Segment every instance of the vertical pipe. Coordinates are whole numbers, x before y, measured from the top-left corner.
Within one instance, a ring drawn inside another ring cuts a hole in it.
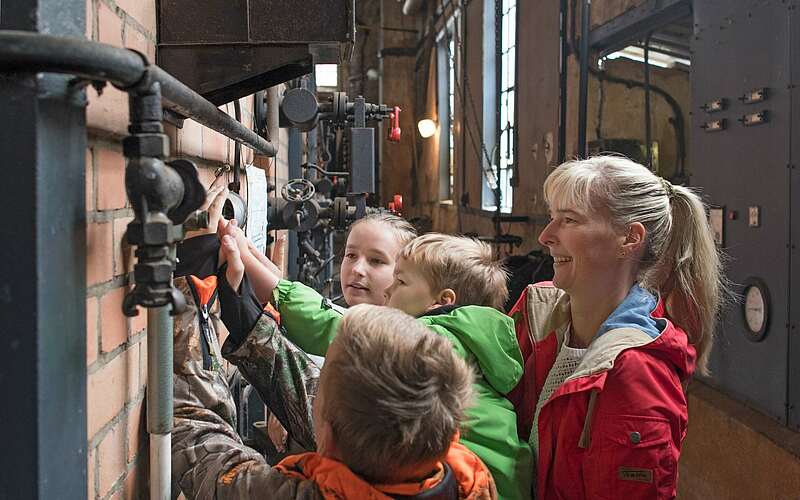
[[[172,370],[173,348],[172,338],[173,322],[168,306],[147,309],[147,328],[148,372],[147,397],[147,427],[150,437],[150,500],[169,500],[171,480],[171,435],[173,416],[173,385]]]
[[[591,10],[591,0],[584,0],[582,7],[581,18],[580,61],[579,113],[578,136],[578,155],[581,157],[587,157],[587,143],[586,139],[587,119],[588,91],[589,38],[589,29]]]
[[[502,178],[500,170],[501,156],[501,149],[500,145],[503,131],[505,124],[501,123],[501,104],[500,97],[503,91],[502,84],[502,30],[503,4],[502,0],[495,0],[495,86],[496,90],[495,97],[495,121],[496,123],[493,160],[495,164],[496,172],[495,203],[496,201],[495,228],[495,236],[499,237],[502,232],[500,223],[502,199]]]
[[[567,19],[568,9],[567,0],[561,0],[560,15],[560,104],[558,147],[558,165],[566,161],[566,132],[567,110],[567,71],[568,49]]]
[[[652,142],[651,115],[651,97],[650,74],[649,50],[650,38],[649,33],[644,42],[644,94],[645,100],[644,104],[645,126],[645,142],[647,161],[647,167],[653,171]]]
[[[269,141],[273,144],[276,150],[276,156],[279,145],[279,91],[278,86],[274,86],[267,89],[267,125]]]

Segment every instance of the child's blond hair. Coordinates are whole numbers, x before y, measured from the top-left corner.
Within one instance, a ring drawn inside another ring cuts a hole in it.
[[[508,298],[507,281],[507,274],[500,261],[494,259],[491,248],[488,244],[467,237],[455,236],[438,233],[429,233],[413,239],[400,252],[399,257],[413,264],[435,292],[439,292],[448,288],[454,290],[456,297],[456,305],[474,305],[487,306],[501,309]]]
[[[447,339],[433,333],[412,317],[398,310],[385,307],[362,304],[350,308],[345,314],[323,370],[322,419],[331,426],[335,444],[343,462],[353,471],[373,483],[385,482],[398,469],[444,458],[472,400],[473,371],[455,352]]]

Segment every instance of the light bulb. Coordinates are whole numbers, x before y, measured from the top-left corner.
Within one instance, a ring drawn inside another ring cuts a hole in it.
[[[423,119],[418,122],[418,128],[420,135],[424,138],[428,138],[432,136],[436,133],[437,125],[433,120],[429,119]]]

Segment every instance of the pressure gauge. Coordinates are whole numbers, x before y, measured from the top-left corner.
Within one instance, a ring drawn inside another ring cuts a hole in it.
[[[764,337],[768,328],[770,308],[768,291],[764,282],[757,278],[750,278],[745,283],[743,295],[742,311],[748,339],[755,342],[761,341]]]

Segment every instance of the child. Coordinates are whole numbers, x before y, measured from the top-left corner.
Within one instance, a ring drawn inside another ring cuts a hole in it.
[[[519,383],[522,372],[522,358],[515,336],[512,320],[498,310],[506,299],[505,273],[499,263],[492,259],[491,249],[487,245],[468,238],[431,233],[414,239],[402,249],[395,265],[395,281],[387,291],[388,305],[418,317],[422,323],[450,340],[457,353],[475,367],[479,375],[475,383],[478,404],[469,412],[469,428],[461,438],[462,442],[482,459],[494,476],[501,499],[530,498],[530,483],[531,453],[528,444],[518,438],[516,418],[512,403],[504,396]],[[285,296],[279,292],[279,305],[288,338],[310,354],[324,355],[335,336],[342,315],[325,305],[320,296],[307,295],[302,303],[292,296],[294,312],[292,320],[295,327],[287,325],[287,315],[280,302]],[[278,281],[275,276],[265,277],[265,269],[260,269],[248,266],[248,273],[254,281]],[[244,241],[239,229],[227,228],[226,232]]]
[[[257,452],[242,444],[232,425],[236,414],[225,381],[217,369],[203,370],[201,351],[195,348],[202,340],[199,329],[176,329],[176,351],[183,354],[174,365],[176,402],[172,452],[173,478],[187,498],[236,498],[317,499],[351,498],[355,499],[426,498],[468,499],[482,500],[498,498],[490,473],[477,457],[457,442],[458,430],[472,393],[470,367],[454,354],[449,344],[403,313],[387,308],[364,305],[349,310],[341,322],[338,338],[331,344],[321,377],[314,413],[314,425],[319,444],[317,452],[288,457],[271,469]],[[227,235],[221,243],[228,262],[219,274],[222,317],[232,337],[240,340],[253,320],[250,294],[235,242]],[[277,332],[276,324],[271,316],[259,312],[253,330]],[[292,351],[284,351],[284,357],[291,357]]]
[[[389,213],[379,213],[369,215],[353,223],[349,230],[340,270],[340,283],[345,302],[350,306],[364,303],[368,304],[385,305],[385,291],[393,282],[393,272],[397,254],[404,245],[416,237],[416,230],[404,219]],[[276,286],[283,297],[281,314],[288,314],[287,322],[293,324],[293,302],[304,303],[308,295],[319,296],[317,292],[301,283],[284,280],[279,283],[282,273],[268,258],[248,244],[249,252],[242,252],[242,257],[247,267],[253,267],[252,259],[257,260],[267,267],[276,279],[266,283],[257,280],[253,281],[254,291],[263,304],[269,301]]]

